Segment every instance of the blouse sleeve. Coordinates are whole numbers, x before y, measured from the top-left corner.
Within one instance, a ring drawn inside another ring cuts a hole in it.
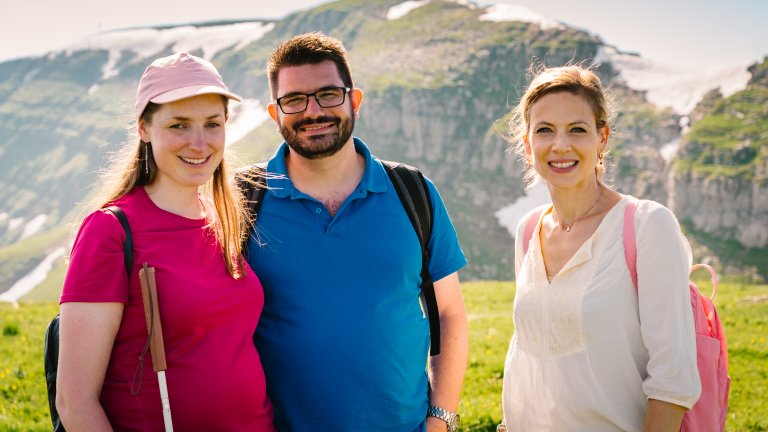
[[[649,355],[647,370],[648,375],[643,384],[643,389],[647,397],[690,408],[698,399],[701,389],[697,365],[695,334],[688,284],[691,261],[691,249],[681,231],[677,220],[670,210],[654,202],[644,201],[638,207],[638,217],[635,222],[637,234],[637,250],[638,296],[642,338]]]
[[[81,225],[73,246],[61,296],[60,303],[73,302],[113,302],[128,303],[128,280],[124,263],[123,244],[125,240],[125,233],[115,215],[103,208],[92,213],[85,218]]]

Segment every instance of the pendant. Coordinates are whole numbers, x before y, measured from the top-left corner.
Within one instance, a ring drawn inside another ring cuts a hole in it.
[[[571,226],[566,225],[565,228],[566,232],[570,232],[571,230]]]

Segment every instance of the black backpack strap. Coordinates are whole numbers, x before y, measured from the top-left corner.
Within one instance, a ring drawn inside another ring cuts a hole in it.
[[[251,166],[235,174],[235,179],[237,187],[241,190],[245,198],[249,216],[246,228],[246,232],[241,249],[244,259],[248,258],[248,245],[255,228],[259,210],[267,187],[267,180],[266,163],[259,163]]]
[[[432,220],[432,206],[426,181],[422,173],[414,167],[401,163],[386,161],[381,161],[393,184],[402,204],[405,209],[419,239],[422,252],[421,287],[421,295],[425,305],[430,327],[430,355],[434,356],[440,354],[440,330],[439,311],[432,279],[428,269],[430,256],[427,244],[431,236]]]
[[[46,380],[49,408],[54,432],[62,432],[65,430],[60,420],[55,404],[57,371],[59,352],[59,332],[60,316],[58,313],[48,325],[46,329],[44,341],[44,368]]]
[[[127,274],[129,278],[133,260],[133,246],[131,230],[125,213],[117,206],[111,206],[105,208],[115,215],[120,223],[125,233],[125,240],[123,244],[124,262]]]
[[[59,353],[59,338],[60,316],[58,313],[48,325],[46,329],[44,341],[44,365],[47,387],[49,407],[54,432],[65,432],[65,428],[61,423],[55,404],[56,394],[56,384]],[[110,206],[105,208],[116,216],[125,233],[125,240],[123,243],[124,263],[127,275],[129,278],[133,260],[133,247],[132,236],[129,224],[124,212],[118,206]]]

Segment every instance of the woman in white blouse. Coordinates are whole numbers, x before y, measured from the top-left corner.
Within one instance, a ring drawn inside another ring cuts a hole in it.
[[[526,183],[541,179],[548,188],[552,204],[529,213],[518,226],[515,245],[517,290],[514,305],[514,332],[506,359],[503,390],[504,418],[508,431],[679,431],[683,413],[697,401],[701,389],[696,363],[695,337],[687,282],[691,259],[690,249],[673,214],[658,202],[639,200],[634,221],[637,237],[639,288],[636,295],[625,259],[622,238],[623,211],[630,198],[613,190],[603,182],[605,152],[610,133],[610,113],[600,80],[593,72],[578,65],[544,69],[536,75],[513,114],[510,125],[518,155],[527,162]],[[528,246],[523,244],[525,227],[530,215],[540,214]]]

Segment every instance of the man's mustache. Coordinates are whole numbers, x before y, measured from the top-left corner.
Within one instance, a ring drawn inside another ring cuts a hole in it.
[[[293,129],[297,131],[299,130],[299,128],[314,124],[321,123],[332,123],[337,126],[341,121],[339,117],[325,116],[313,118],[308,118],[301,120],[297,122],[293,125]]]

